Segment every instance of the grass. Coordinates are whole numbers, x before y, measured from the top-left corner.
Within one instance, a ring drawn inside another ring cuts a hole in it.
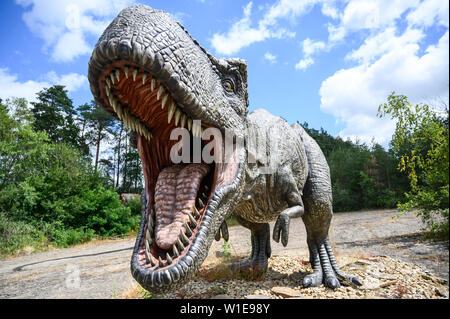
[[[85,236],[75,230],[57,230],[47,227],[39,228],[30,224],[20,221],[12,221],[6,218],[0,213],[0,259],[9,258],[13,258],[19,256],[38,252],[54,250],[59,248],[74,247],[88,245],[95,245],[101,242],[118,240],[117,239],[131,238],[136,236],[136,231],[131,233],[118,236],[108,237],[104,237],[88,234]],[[55,233],[59,238],[64,236],[64,243],[59,243],[57,238],[55,238]]]

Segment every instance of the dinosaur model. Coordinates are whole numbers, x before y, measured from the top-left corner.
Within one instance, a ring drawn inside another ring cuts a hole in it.
[[[96,102],[135,133],[135,139],[142,163],[145,182],[145,188],[142,197],[142,219],[131,261],[131,274],[145,289],[155,292],[164,292],[180,287],[193,277],[206,257],[213,240],[223,237],[228,241],[228,232],[225,220],[232,215],[244,226],[251,230],[251,254],[248,260],[237,263],[231,267],[247,268],[260,274],[266,271],[271,253],[269,222],[276,220],[272,239],[287,246],[290,218],[301,217],[306,227],[308,245],[313,273],[305,276],[302,283],[304,287],[323,285],[335,289],[344,281],[362,285],[358,278],[342,273],[336,262],[328,236],[332,213],[332,197],[329,168],[322,152],[317,144],[298,123],[289,126],[286,121],[263,110],[256,110],[248,115],[247,65],[244,60],[232,58],[217,59],[210,54],[168,13],[142,5],[134,5],[121,11],[104,32],[95,46],[89,64],[88,79]],[[196,158],[196,152],[188,156],[189,162],[177,162],[173,159],[182,151],[195,149],[195,145],[205,147],[212,144],[215,155],[227,152],[227,160],[206,161]],[[175,128],[188,132],[180,149],[180,140],[171,136]],[[214,129],[223,134],[231,133],[233,138],[221,139],[215,135],[205,136],[209,129]],[[231,142],[231,150],[226,151],[226,141]]]

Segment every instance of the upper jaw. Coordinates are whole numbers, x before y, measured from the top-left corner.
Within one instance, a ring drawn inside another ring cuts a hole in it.
[[[114,114],[105,91],[106,79],[117,66],[122,67],[136,68],[141,72],[150,74],[166,87],[180,108],[193,119],[200,119],[204,125],[224,129],[230,129],[239,134],[242,127],[242,119],[232,111],[224,94],[217,89],[222,85],[217,69],[213,66],[210,55],[168,13],[141,5],[135,5],[122,10],[107,28],[98,41],[93,51],[89,64],[88,76],[94,98],[99,105],[109,112]]]

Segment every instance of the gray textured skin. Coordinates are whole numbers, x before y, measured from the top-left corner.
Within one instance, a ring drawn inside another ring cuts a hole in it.
[[[247,147],[238,154],[239,167],[233,182],[216,190],[207,207],[204,219],[188,253],[172,267],[162,270],[151,270],[140,267],[137,258],[147,220],[145,214],[147,197],[143,194],[143,216],[131,263],[131,270],[134,277],[145,289],[158,292],[179,288],[194,275],[206,257],[213,239],[228,238],[225,219],[233,213],[240,223],[251,230],[252,252],[249,260],[233,265],[234,269],[247,267],[258,272],[264,272],[267,268],[267,261],[270,256],[270,231],[268,221],[277,220],[273,234],[273,239],[287,245],[289,233],[289,218],[302,217],[306,227],[310,258],[314,272],[303,279],[304,287],[323,285],[333,288],[339,287],[339,279],[361,284],[358,279],[341,273],[336,263],[328,238],[328,232],[332,214],[331,184],[328,165],[317,143],[297,124],[290,126],[282,119],[271,115],[266,110],[257,110],[248,115],[247,74],[246,62],[239,59],[216,59],[208,53],[167,13],[140,5],[136,5],[123,10],[105,31],[97,43],[89,64],[89,79],[96,102],[110,112],[107,102],[101,97],[98,84],[103,68],[114,61],[125,60],[137,64],[164,83],[185,113],[190,116],[216,128],[231,130],[237,136],[244,137],[244,131],[254,135],[258,145],[266,144],[273,173],[261,174],[263,157],[261,153],[255,153]],[[231,80],[234,84],[234,92],[229,92],[223,87],[224,80]]]

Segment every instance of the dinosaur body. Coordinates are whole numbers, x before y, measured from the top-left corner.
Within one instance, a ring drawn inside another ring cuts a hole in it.
[[[135,132],[145,178],[145,189],[142,195],[142,220],[131,262],[131,270],[134,278],[147,290],[161,292],[180,287],[194,275],[202,263],[213,239],[229,238],[225,220],[232,214],[252,233],[252,252],[249,260],[231,266],[235,268],[247,267],[258,272],[265,272],[270,254],[270,231],[268,222],[276,220],[273,239],[287,245],[290,218],[302,217],[306,227],[310,258],[314,271],[302,281],[305,287],[323,284],[332,288],[340,286],[339,280],[347,280],[360,284],[359,279],[340,273],[327,237],[332,214],[331,186],[328,165],[317,143],[297,124],[290,126],[282,119],[262,110],[256,110],[248,115],[247,66],[245,61],[238,59],[217,59],[208,53],[167,13],[140,4],[123,10],[105,31],[97,43],[89,64],[89,79],[96,102]],[[173,152],[178,140],[170,138],[174,129],[187,129],[187,146],[183,146],[183,151],[196,143],[206,147],[206,143],[213,141],[220,152],[226,149],[224,140],[204,136],[210,128],[222,133],[229,131],[238,139],[245,139],[244,147],[235,147],[226,161],[192,161],[196,155],[191,155],[189,162],[174,162]]]

